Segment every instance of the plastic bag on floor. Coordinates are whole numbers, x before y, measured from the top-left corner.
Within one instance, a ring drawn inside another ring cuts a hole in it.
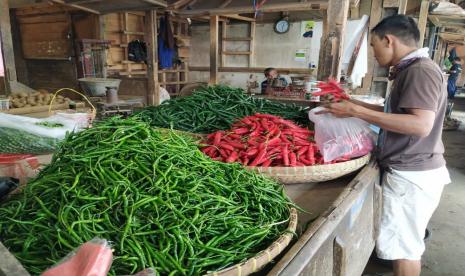
[[[329,162],[339,160],[341,159],[346,160],[357,157],[363,156],[371,152],[374,148],[374,140],[376,135],[370,128],[368,123],[360,119],[351,117],[349,118],[338,118],[330,114],[314,114],[325,109],[321,107],[313,108],[309,113],[309,118],[315,125],[315,141],[321,152],[325,162]]]
[[[0,153],[23,154],[41,154],[53,152],[58,144],[65,136],[67,132],[77,131],[77,125],[75,121],[61,117],[55,116],[43,119],[39,119],[27,117],[0,113]]]
[[[67,256],[59,263],[53,267],[42,273],[42,276],[64,276],[62,275],[71,276],[106,276],[110,270],[113,256],[111,248],[107,240],[103,239],[95,238],[83,244],[78,248]]]

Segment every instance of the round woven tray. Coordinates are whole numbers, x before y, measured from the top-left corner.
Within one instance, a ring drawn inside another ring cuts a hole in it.
[[[298,218],[297,214],[297,210],[294,208],[290,208],[290,217],[288,227],[285,232],[274,242],[270,246],[264,250],[258,253],[256,256],[236,265],[232,266],[216,272],[212,272],[207,274],[207,276],[242,276],[249,275],[258,271],[273,260],[276,257],[287,247],[293,238],[296,230]]]
[[[283,184],[294,184],[310,182],[321,182],[336,179],[343,176],[358,170],[368,163],[370,159],[370,154],[359,158],[344,162],[332,164],[300,167],[249,167],[247,168],[254,169],[264,175],[269,176],[277,180]]]

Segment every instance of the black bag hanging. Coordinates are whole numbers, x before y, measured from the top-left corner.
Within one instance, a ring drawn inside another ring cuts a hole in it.
[[[134,40],[128,43],[128,59],[129,61],[138,62],[146,62],[147,58],[147,50],[146,43],[142,41],[138,40]]]

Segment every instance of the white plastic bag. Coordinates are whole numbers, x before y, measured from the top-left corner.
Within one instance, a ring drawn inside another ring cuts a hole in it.
[[[43,273],[42,276],[106,276],[111,268],[111,264],[113,259],[112,250],[107,240],[98,238],[95,238],[83,244],[75,250],[73,251],[57,264]]]
[[[23,154],[41,154],[53,152],[59,141],[65,137],[67,132],[77,131],[77,126],[76,121],[61,117],[55,116],[43,119],[39,119],[22,116],[13,115],[0,113],[0,153]]]
[[[374,146],[375,133],[371,129],[368,123],[360,119],[351,117],[349,118],[338,118],[328,113],[324,114],[314,114],[325,109],[321,107],[317,107],[309,111],[309,118],[315,125],[315,141],[321,152],[325,162],[329,162],[343,159],[347,160],[353,158],[363,156],[367,154],[373,150]]]

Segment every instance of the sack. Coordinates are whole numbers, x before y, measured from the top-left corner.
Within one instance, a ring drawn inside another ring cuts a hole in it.
[[[39,119],[27,117],[0,113],[0,153],[23,154],[43,154],[53,152],[60,141],[65,138],[67,132],[71,132],[77,130],[77,125],[76,121],[58,116],[54,116],[43,119]]]
[[[64,275],[69,276],[106,276],[110,270],[113,256],[112,254],[112,250],[107,240],[103,239],[95,238],[83,244],[74,251],[69,254],[55,266],[42,273],[42,276],[60,276]]]
[[[339,159],[349,159],[366,155],[374,149],[374,143],[376,135],[370,128],[368,123],[360,119],[351,117],[349,118],[338,118],[330,114],[315,114],[315,113],[325,109],[321,107],[317,107],[309,111],[309,118],[315,125],[315,141],[321,152],[325,162],[335,161]]]
[[[147,50],[146,43],[142,41],[138,40],[134,40],[128,43],[128,59],[129,61],[138,62],[146,62],[147,58]]]

